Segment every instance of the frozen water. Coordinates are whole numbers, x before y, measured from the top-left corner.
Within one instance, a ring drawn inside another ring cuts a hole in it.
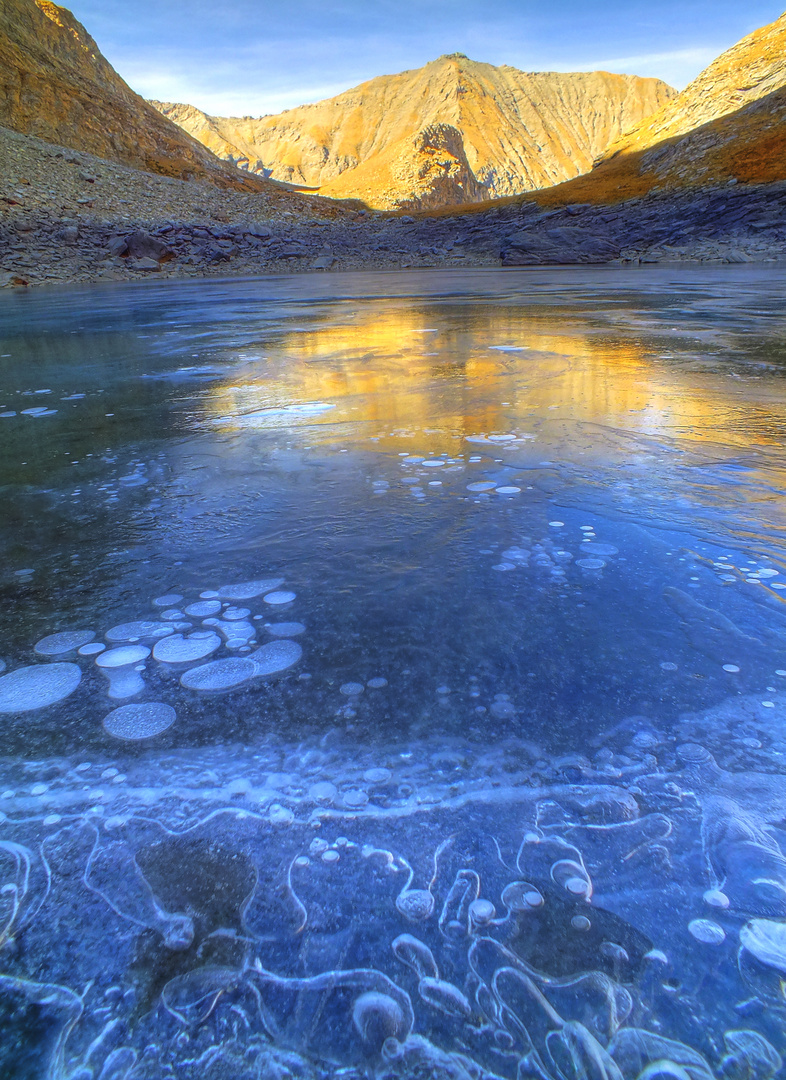
[[[290,638],[301,635],[305,632],[306,628],[302,623],[294,622],[287,622],[273,623],[265,622],[264,627],[267,632],[276,637],[283,637]]]
[[[302,655],[302,647],[292,640],[282,639],[265,644],[250,654],[248,658],[255,663],[258,675],[270,675],[286,670],[298,662]]]
[[[37,642],[34,648],[36,653],[43,656],[53,656],[60,655],[77,650],[93,640],[96,636],[94,631],[85,630],[83,631],[64,631],[44,637]]]
[[[129,741],[143,740],[159,734],[171,727],[176,718],[175,708],[160,702],[149,702],[122,706],[112,711],[104,718],[103,725],[107,732],[117,738]]]
[[[219,597],[224,600],[241,601],[252,599],[277,588],[283,583],[284,578],[267,578],[248,581],[235,585],[223,586],[217,590]]]
[[[521,271],[439,274],[147,285],[90,295],[0,295],[0,320],[16,343],[4,366],[4,412],[21,409],[31,369],[73,410],[77,444],[59,422],[6,424],[0,537],[6,556],[0,699],[5,705],[0,766],[0,1076],[73,1080],[431,1078],[443,1080],[775,1080],[782,1071],[786,904],[783,578],[786,492],[780,373],[761,361],[781,352],[783,269],[672,267],[664,271]],[[90,641],[28,669],[38,638],[71,627],[96,630]],[[299,623],[279,622],[265,598],[286,588],[296,581]]]
[[[173,634],[157,642],[153,650],[153,658],[164,663],[175,664],[191,663],[205,658],[217,650],[221,643],[221,638],[211,631],[199,631],[191,634],[187,637],[181,634]]]
[[[209,663],[189,670],[180,679],[181,685],[189,689],[205,692],[220,692],[242,685],[255,677],[258,671],[257,666],[253,660],[238,658],[213,661]]]
[[[296,598],[296,593],[288,591],[274,591],[265,594],[263,597],[264,602],[271,605],[282,605],[290,603]]]
[[[0,712],[5,714],[26,712],[44,708],[63,700],[72,694],[81,681],[81,672],[78,666],[72,663],[57,662],[19,668],[0,677]]]
[[[157,622],[146,620],[140,620],[116,625],[109,628],[104,635],[107,641],[111,643],[131,641],[154,640],[172,633],[172,628]]]
[[[217,600],[208,600],[191,604],[184,607],[184,613],[188,616],[199,618],[204,618],[212,616],[221,611],[221,602]]]

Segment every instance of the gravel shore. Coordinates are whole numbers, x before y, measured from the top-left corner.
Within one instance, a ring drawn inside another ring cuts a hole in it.
[[[537,196],[453,214],[400,216],[366,211],[357,205],[273,189],[268,193],[229,192],[201,182],[179,180],[146,173],[0,128],[0,287],[136,279],[153,273],[168,277],[421,267],[683,262],[743,263],[786,259],[786,184],[740,185],[712,189],[686,188],[610,205],[541,206]]]

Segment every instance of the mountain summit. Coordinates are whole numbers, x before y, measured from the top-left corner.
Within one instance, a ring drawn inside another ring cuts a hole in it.
[[[590,170],[593,162],[621,134],[669,101],[676,93],[661,80],[600,72],[580,73],[524,72],[508,66],[495,67],[453,52],[416,69],[373,79],[332,98],[263,118],[213,117],[189,105],[152,101],[160,111],[218,155],[250,171],[336,197],[358,197],[379,209],[422,208],[497,198],[554,185]]]

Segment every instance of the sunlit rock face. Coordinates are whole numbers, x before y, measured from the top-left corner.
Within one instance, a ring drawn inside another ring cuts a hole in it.
[[[152,102],[159,110],[219,155],[248,170],[339,197],[359,197],[372,206],[383,208],[448,205],[504,196],[552,185],[584,173],[615,138],[668,101],[675,92],[661,80],[606,73],[532,73],[476,62],[460,54],[450,54],[412,71],[375,78],[334,98],[263,118],[212,117],[184,103]],[[457,131],[454,137],[442,131],[436,142],[427,133],[447,125]],[[435,168],[435,150],[448,151],[442,169]]]
[[[11,0],[0,7],[0,125],[41,139],[149,171],[175,177],[209,179],[220,184],[251,189],[261,185],[222,162],[133,92],[103,57],[92,37],[68,10],[46,0]]]
[[[563,189],[558,195],[565,202],[602,201],[642,195],[655,188],[674,188],[689,185],[713,185],[729,183],[768,183],[785,179],[786,173],[784,122],[786,115],[786,14],[749,34],[715,60],[677,96],[665,102],[655,114],[641,120],[607,148],[596,168],[588,176]]]

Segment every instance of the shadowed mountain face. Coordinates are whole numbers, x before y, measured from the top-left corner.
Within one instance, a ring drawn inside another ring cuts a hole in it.
[[[0,5],[0,126],[147,171],[175,177],[207,179],[220,185],[259,191],[265,186],[258,178],[246,176],[219,159],[135,94],[102,56],[94,40],[68,10],[46,0],[4,0]]]
[[[658,109],[676,93],[660,80],[604,73],[525,73],[511,67],[477,63],[460,54],[450,54],[416,70],[376,78],[331,99],[262,118],[212,117],[188,105],[154,102],[155,107],[219,155],[251,171],[338,197],[359,197],[376,208],[425,208],[500,197],[557,184],[589,170],[594,160],[627,129]],[[447,155],[441,172],[438,163],[439,155]],[[434,147],[434,129],[442,131]],[[446,126],[457,133],[448,137]]]
[[[641,196],[655,189],[715,185],[733,182],[760,184],[786,179],[786,14],[747,36],[711,63],[688,87],[651,117],[634,126],[608,148],[593,172],[550,193],[558,202],[609,201]]]

